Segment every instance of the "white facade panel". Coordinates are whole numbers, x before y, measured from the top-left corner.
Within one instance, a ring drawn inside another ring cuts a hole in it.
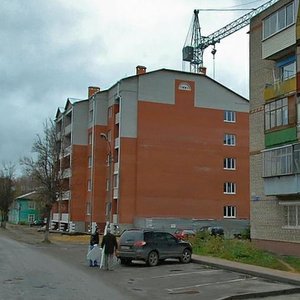
[[[282,31],[269,38],[262,42],[262,59],[265,59],[286,48],[295,44],[296,42],[296,26],[295,24],[284,30]]]

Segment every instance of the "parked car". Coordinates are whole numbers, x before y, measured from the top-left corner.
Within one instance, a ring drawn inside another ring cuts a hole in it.
[[[196,235],[196,234],[195,230],[189,229],[179,229],[174,232],[174,236],[179,239],[183,240],[187,240],[188,238]]]
[[[123,232],[120,238],[118,247],[117,256],[120,260],[121,264],[130,264],[134,260],[141,260],[146,262],[150,266],[156,266],[161,261],[170,258],[174,258],[178,259],[183,263],[188,263],[191,261],[192,251],[192,245],[186,241],[180,240],[168,232],[160,231],[137,229],[131,229]]]
[[[29,224],[31,226],[29,227],[37,226],[41,226],[41,227],[45,225],[45,224],[44,220],[35,220]]]
[[[199,229],[200,234],[202,232],[208,232],[210,235],[215,236],[224,236],[224,229],[222,227],[218,226],[204,226]]]

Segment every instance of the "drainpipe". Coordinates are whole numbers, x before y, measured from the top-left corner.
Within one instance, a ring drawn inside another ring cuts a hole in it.
[[[120,172],[121,168],[120,167],[121,141],[121,135],[122,113],[122,99],[120,93],[120,80],[117,84],[117,96],[119,100],[119,135],[118,133],[119,138],[119,142],[118,161],[118,190],[117,207],[116,211],[117,213],[118,219],[117,221],[119,225],[119,210],[120,192]]]

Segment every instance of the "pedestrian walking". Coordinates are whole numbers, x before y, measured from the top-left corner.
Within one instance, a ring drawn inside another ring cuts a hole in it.
[[[106,236],[105,234],[102,240],[101,247],[103,249],[104,253],[104,269],[107,270],[113,270],[113,262],[116,250],[118,246],[116,238],[110,231],[110,229],[108,226]]]
[[[91,234],[90,240],[89,251],[90,251],[99,244],[99,235],[98,228],[96,227],[94,232],[95,233]],[[90,267],[95,267],[99,266],[97,260],[91,260],[90,258],[89,262]]]

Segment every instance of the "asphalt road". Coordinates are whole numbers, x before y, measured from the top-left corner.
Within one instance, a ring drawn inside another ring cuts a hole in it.
[[[82,268],[76,263],[69,263],[72,259],[67,260],[55,256],[55,249],[50,247],[35,246],[21,243],[10,239],[4,236],[0,236],[0,299],[17,300],[65,299],[81,300],[84,299],[131,299],[131,297],[123,293],[122,294],[111,285],[101,281],[95,274],[95,270],[91,270],[87,268]],[[64,255],[71,258],[72,252],[68,251]],[[112,273],[107,275],[112,277]],[[52,255],[48,254],[52,251]],[[62,253],[64,248],[61,248]]]
[[[292,285],[230,271],[220,268],[212,268],[203,264],[191,263],[186,265],[179,263],[175,260],[170,260],[156,267],[150,268],[141,263],[136,263],[130,266],[122,266],[117,264],[114,271],[105,271],[98,268],[89,268],[86,259],[87,245],[70,242],[57,242],[50,244],[41,243],[42,235],[34,229],[25,228],[25,231],[6,231],[0,230],[0,299],[17,300],[58,299],[88,300],[93,299],[130,300],[141,299],[147,300],[160,299],[182,299],[187,300],[191,299],[216,300],[225,299],[229,297],[258,292],[275,291],[294,288]],[[274,296],[263,299],[285,300],[299,299],[299,295]]]

